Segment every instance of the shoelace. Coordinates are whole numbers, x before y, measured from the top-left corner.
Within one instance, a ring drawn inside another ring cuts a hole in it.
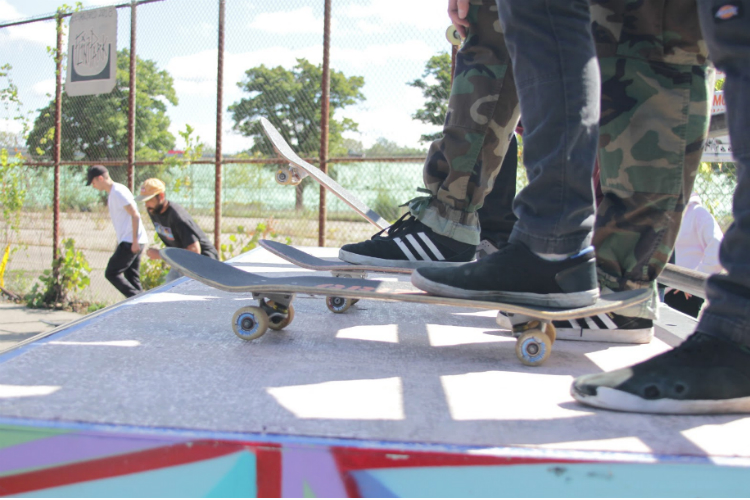
[[[405,232],[417,222],[417,219],[408,211],[389,227],[380,231],[371,237],[372,240],[378,238],[383,239],[390,239],[400,234]],[[388,235],[382,236],[385,231],[388,231]]]

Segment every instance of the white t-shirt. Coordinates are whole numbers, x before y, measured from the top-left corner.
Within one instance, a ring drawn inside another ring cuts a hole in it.
[[[108,196],[108,207],[111,219],[115,229],[118,243],[126,242],[133,243],[132,228],[132,220],[125,208],[127,205],[131,205],[138,210],[133,195],[124,185],[114,182]],[[138,242],[145,245],[148,241],[142,221],[139,220],[138,233]]]
[[[720,273],[723,268],[719,261],[719,248],[723,238],[723,234],[719,225],[709,211],[701,204],[699,195],[693,193],[689,199],[689,203],[684,213],[681,227],[675,245],[676,265],[706,273]]]

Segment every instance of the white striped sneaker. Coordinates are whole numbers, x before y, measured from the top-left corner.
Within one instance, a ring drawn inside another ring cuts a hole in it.
[[[339,259],[353,264],[386,267],[415,268],[426,266],[454,266],[464,264],[474,259],[477,246],[461,242],[438,234],[411,215],[407,213],[386,230],[381,231],[368,240],[362,242],[344,245],[339,252]]]
[[[556,338],[560,340],[573,340],[636,344],[645,344],[650,342],[654,334],[653,320],[648,319],[624,316],[613,313],[609,313],[573,320],[553,321],[557,333]],[[506,329],[512,329],[512,325],[525,322],[529,319],[521,315],[504,315],[500,313],[497,318],[498,325]]]

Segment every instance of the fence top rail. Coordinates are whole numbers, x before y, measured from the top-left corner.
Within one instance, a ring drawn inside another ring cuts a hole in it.
[[[57,19],[57,14],[47,15],[37,16],[21,20],[13,21],[4,23],[0,23],[0,28],[15,26],[37,22]],[[114,5],[115,8],[129,8],[133,6],[133,4],[138,5],[162,1],[165,0],[139,0],[135,2],[130,2]],[[72,15],[72,13],[65,13],[60,17],[68,17]],[[94,7],[92,8],[83,9],[82,11],[92,10],[96,8],[102,8],[100,7]]]
[[[405,163],[424,162],[426,157],[418,156],[405,156],[403,157],[336,157],[328,159],[328,163],[380,163],[384,162],[393,163]],[[284,159],[276,158],[225,158],[221,160],[221,164],[273,164],[286,163]],[[93,165],[116,166],[128,166],[127,160],[99,160],[95,161],[85,160],[81,161],[64,161],[60,162],[60,166],[88,166]],[[38,167],[51,167],[56,164],[52,161],[23,161],[24,165]],[[162,165],[166,161],[136,161],[133,166],[147,166]],[[194,164],[204,164],[215,165],[217,161],[212,159],[201,159],[188,162]],[[319,163],[319,158],[305,158],[305,160],[311,163]]]

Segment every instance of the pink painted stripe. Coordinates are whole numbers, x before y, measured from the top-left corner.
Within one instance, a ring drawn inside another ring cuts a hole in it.
[[[120,436],[116,437],[104,435],[66,434],[36,440],[0,449],[0,473],[11,471],[45,467],[150,449],[173,444],[185,440],[165,438],[151,438]]]

